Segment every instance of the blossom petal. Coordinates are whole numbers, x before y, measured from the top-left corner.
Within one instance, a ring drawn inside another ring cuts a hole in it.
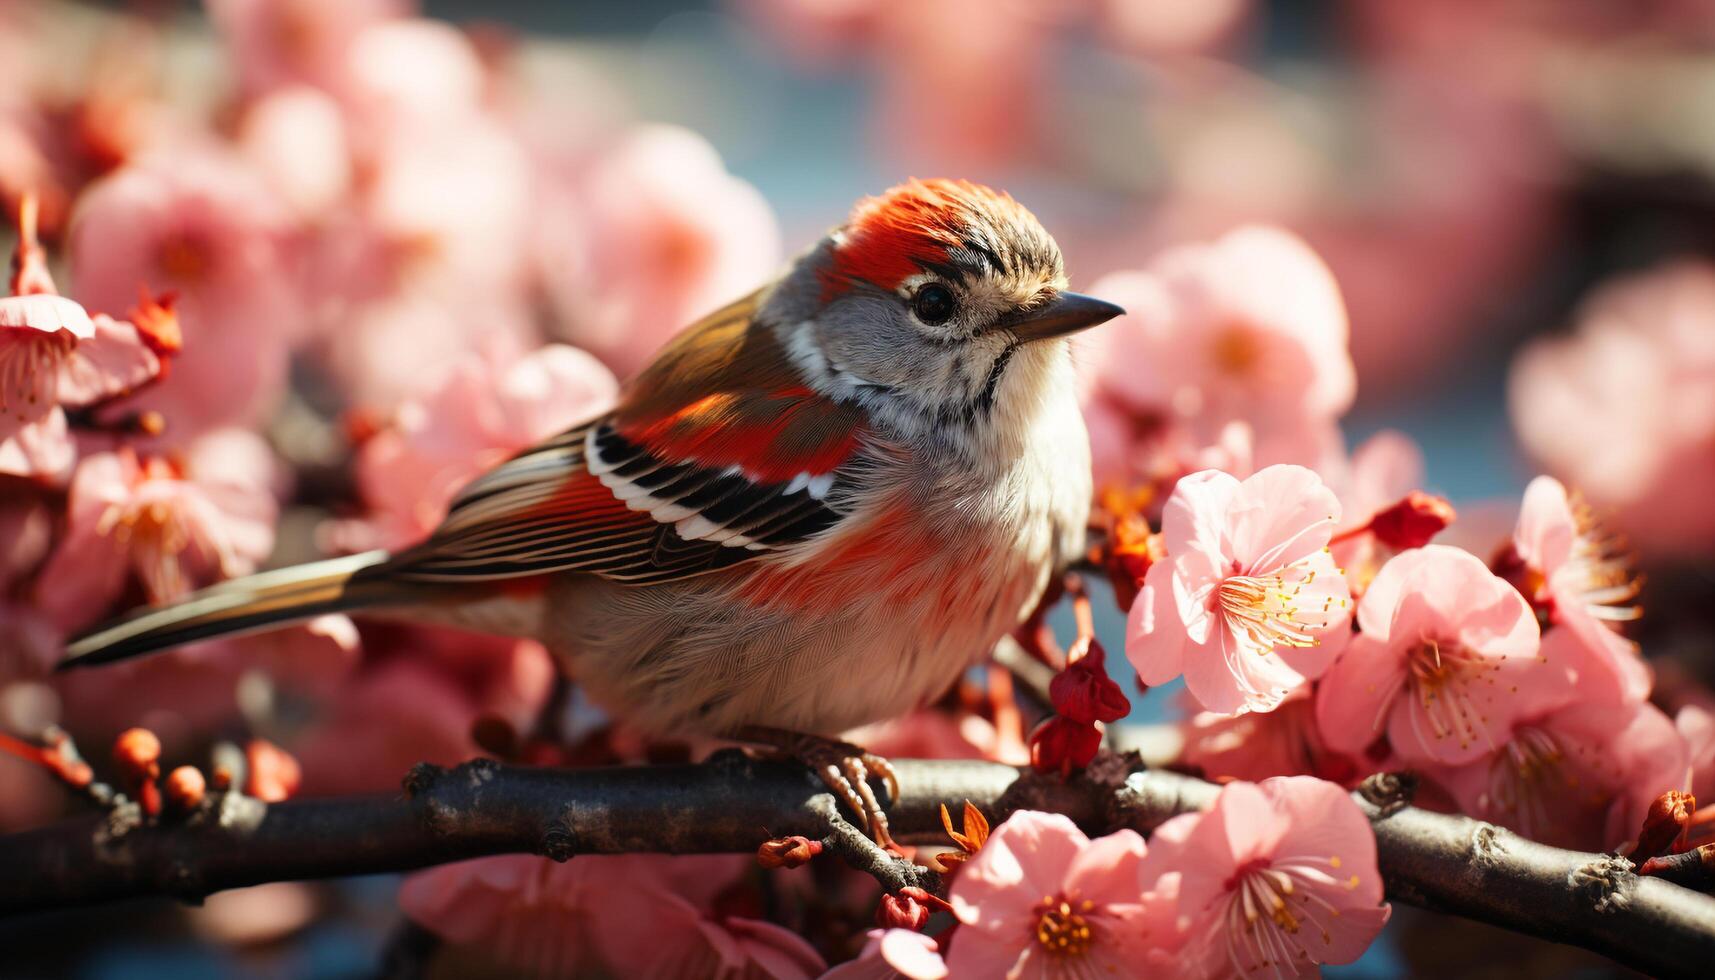
[[[1565,486],[1551,476],[1537,476],[1525,489],[1513,542],[1520,557],[1531,567],[1550,577],[1570,556],[1577,529]]]
[[[0,328],[33,329],[49,333],[65,330],[81,340],[93,337],[96,328],[84,307],[66,297],[50,294],[33,294],[22,296],[0,297]]]
[[[1009,934],[1030,918],[1032,908],[1045,896],[1060,892],[1067,866],[1090,841],[1067,816],[1021,810],[1010,817],[994,831],[976,858],[966,864],[955,881],[950,900],[959,919],[974,930],[996,935]]]
[[[880,957],[892,968],[911,980],[941,980],[949,975],[949,969],[939,952],[937,943],[928,936],[905,929],[888,929],[879,940]]]
[[[1347,753],[1359,753],[1380,737],[1391,714],[1391,705],[1406,682],[1405,650],[1363,633],[1356,636],[1321,679],[1316,692],[1316,715],[1318,728],[1329,747]]]
[[[123,395],[160,372],[160,360],[143,342],[132,324],[99,314],[94,319],[94,334],[75,348],[62,369],[59,384],[59,397],[64,404],[87,405],[103,399]]]
[[[6,417],[0,415],[0,472],[19,476],[59,478],[70,468],[75,458],[75,447],[69,436],[66,416],[58,406],[53,406],[44,415],[25,424],[8,426]]]
[[[1230,474],[1212,469],[1190,474],[1180,479],[1163,508],[1162,525],[1162,540],[1169,555],[1180,555],[1194,549],[1219,554],[1228,510],[1240,489],[1241,483]]]
[[[1297,465],[1279,464],[1267,467],[1246,479],[1233,499],[1228,519],[1228,541],[1225,551],[1247,574],[1268,573],[1318,552],[1327,545],[1342,513],[1338,499],[1313,470]]]
[[[1136,906],[1140,901],[1138,870],[1147,851],[1144,839],[1134,831],[1123,829],[1094,840],[1079,852],[1065,870],[1064,881],[1067,891],[1101,906],[1127,905]]]
[[[1180,615],[1175,595],[1174,561],[1160,561],[1151,566],[1146,574],[1144,584],[1129,611],[1125,647],[1128,660],[1133,664],[1142,683],[1153,686],[1163,684],[1181,674],[1188,640],[1185,624]]]

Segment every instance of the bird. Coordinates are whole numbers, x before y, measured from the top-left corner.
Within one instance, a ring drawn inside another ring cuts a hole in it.
[[[897,799],[898,779],[888,761],[837,738],[839,732],[902,715],[940,696],[1032,612],[1050,580],[1081,555],[1092,492],[1089,442],[1077,401],[1071,335],[1124,313],[1120,306],[1069,290],[1060,248],[1034,215],[1008,194],[964,179],[911,179],[854,205],[847,219],[790,262],[776,279],[686,328],[621,388],[615,407],[519,453],[469,483],[428,538],[394,553],[367,552],[230,579],[163,607],[140,610],[69,642],[62,668],[123,660],[213,636],[272,628],[331,612],[356,612],[539,639],[590,699],[647,734],[666,737],[713,736],[768,746],[807,763],[881,842],[891,844],[873,776]]]

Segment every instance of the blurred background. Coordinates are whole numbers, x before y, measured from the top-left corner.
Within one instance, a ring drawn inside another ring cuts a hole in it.
[[[1480,554],[1507,536],[1524,482],[1545,469],[1586,489],[1653,569],[1645,648],[1707,681],[1715,518],[1715,274],[1702,264],[1715,248],[1715,4],[1704,0],[734,0],[425,0],[227,0],[112,3],[0,0],[0,198],[10,219],[30,192],[63,293],[117,317],[135,304],[138,284],[176,293],[185,350],[137,405],[166,418],[165,433],[138,433],[110,415],[76,436],[85,456],[124,445],[181,459],[184,481],[270,497],[262,540],[231,530],[221,570],[411,541],[435,522],[453,489],[484,466],[593,409],[673,331],[750,288],[844,217],[852,202],[911,176],[963,176],[1010,190],[1059,238],[1075,289],[1249,223],[1276,225],[1301,236],[1330,267],[1346,303],[1357,396],[1339,423],[1347,447],[1396,429],[1422,447],[1422,485],[1450,497]],[[89,748],[144,722],[185,758],[213,742],[264,734],[296,753],[306,793],[386,789],[419,757],[453,761],[494,746],[471,734],[481,719],[523,730],[550,701],[574,734],[603,726],[598,714],[556,686],[541,650],[330,621],[272,640],[228,641],[122,675],[47,684],[34,675],[64,634],[155,589],[95,581],[54,559],[77,523],[77,478],[39,475],[2,484],[12,552],[0,584],[0,719],[16,729],[63,723]],[[361,976],[411,957],[388,878],[230,893],[188,913],[161,901],[0,925],[0,976]],[[1382,944],[1342,976],[1612,973],[1605,962],[1400,909]],[[70,804],[45,777],[0,757],[0,830],[43,824]],[[1098,600],[1116,677],[1129,679],[1113,603]],[[1135,700],[1139,723],[1180,715],[1170,690]],[[539,355],[550,340],[593,354]]]

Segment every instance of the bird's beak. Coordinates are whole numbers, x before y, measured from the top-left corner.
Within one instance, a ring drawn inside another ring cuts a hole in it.
[[[1073,292],[1060,292],[1049,302],[1019,313],[1004,325],[1021,341],[1027,342],[1065,336],[1100,324],[1123,314],[1125,310],[1118,305],[1090,296]]]

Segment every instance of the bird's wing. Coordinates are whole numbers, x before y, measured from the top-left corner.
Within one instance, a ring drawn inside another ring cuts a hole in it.
[[[627,387],[615,411],[535,446],[473,482],[456,498],[446,519],[428,540],[388,561],[383,575],[403,580],[438,581],[494,579],[576,570],[634,583],[659,582],[694,575],[793,548],[831,529],[844,517],[839,502],[863,476],[864,466],[854,464],[865,439],[862,412],[824,397],[802,384],[770,329],[752,323],[758,300],[754,295],[718,312],[682,335]]]

